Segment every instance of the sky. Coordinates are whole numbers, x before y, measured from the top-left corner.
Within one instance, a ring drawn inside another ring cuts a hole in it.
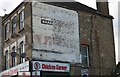
[[[120,62],[120,56],[118,60],[118,3],[120,0],[108,0],[109,4],[109,8],[110,14],[111,15],[114,17],[113,23],[114,29],[114,34],[115,44],[116,58],[116,64],[119,60]],[[20,2],[24,1],[22,0],[0,0],[0,16],[4,16],[2,15],[10,13],[15,7],[17,7],[20,3]],[[93,8],[96,9],[96,0],[75,0],[77,1],[88,6]],[[120,51],[119,52],[120,54]]]

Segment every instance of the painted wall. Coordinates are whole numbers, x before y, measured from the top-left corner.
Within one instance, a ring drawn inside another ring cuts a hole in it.
[[[32,56],[34,59],[51,60],[57,60],[62,61],[75,62],[80,63],[80,56],[79,36],[78,19],[78,13],[76,11],[70,10],[63,8],[47,4],[43,3],[39,3],[36,2],[32,3],[32,4],[33,28],[33,51]]]

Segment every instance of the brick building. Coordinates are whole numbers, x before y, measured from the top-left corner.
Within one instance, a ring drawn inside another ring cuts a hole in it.
[[[0,16],[0,64],[3,63],[2,62],[2,58],[1,60],[2,54],[2,17]],[[1,67],[3,66],[0,65],[0,71],[1,73],[2,69]]]
[[[55,75],[72,76],[77,75],[78,77],[81,76],[85,75],[89,76],[96,75],[111,75],[111,72],[114,67],[115,69],[115,54],[113,28],[113,23],[112,21],[113,17],[109,15],[108,2],[97,2],[97,10],[94,9],[80,3],[76,2],[68,2],[64,3],[56,2],[49,2],[45,3],[37,2],[22,2],[21,4],[14,9],[11,13],[6,16],[3,17],[2,22],[3,31],[4,35],[3,34],[4,39],[3,48],[3,57],[2,55],[3,60],[1,76],[9,75],[12,76],[18,76],[22,75],[33,76],[40,76],[44,77],[44,75]]]

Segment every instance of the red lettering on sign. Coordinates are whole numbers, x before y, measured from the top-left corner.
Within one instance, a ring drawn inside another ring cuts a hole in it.
[[[53,65],[47,64],[42,64],[42,69],[46,69],[57,70],[67,70],[67,66],[63,66],[55,65],[57,66]]]

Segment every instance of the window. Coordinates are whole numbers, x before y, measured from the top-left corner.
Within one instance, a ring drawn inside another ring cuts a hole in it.
[[[19,28],[21,31],[24,27],[24,11],[22,10],[19,14]]]
[[[12,20],[12,34],[15,34],[16,32],[16,22],[17,24],[16,19],[16,15]]]
[[[89,65],[89,61],[88,50],[88,46],[86,45],[81,45],[81,50],[82,60],[82,64],[84,67],[88,67]]]
[[[12,67],[16,65],[16,57],[14,56],[12,56]],[[12,52],[15,52],[15,46],[12,48]]]
[[[22,58],[22,54],[24,53],[24,42],[22,41],[19,46],[20,59],[20,63],[21,63],[25,62],[25,58]]]
[[[9,69],[9,54],[8,50],[6,51],[5,52],[5,69]]]
[[[5,40],[8,39],[9,35],[9,24],[8,22],[5,26]]]

